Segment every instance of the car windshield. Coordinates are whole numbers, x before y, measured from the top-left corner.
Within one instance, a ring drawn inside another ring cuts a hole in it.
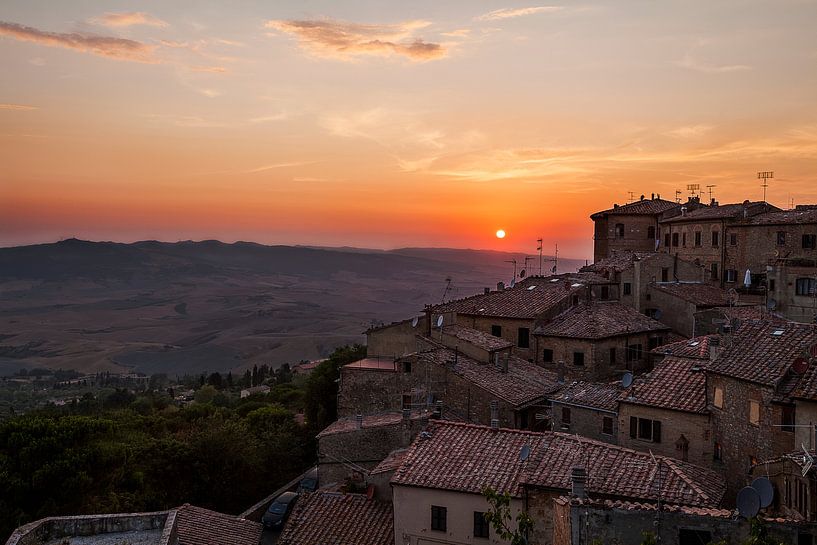
[[[285,513],[286,509],[286,505],[284,504],[279,503],[275,503],[270,506],[269,511],[269,512],[278,514],[282,514]]]

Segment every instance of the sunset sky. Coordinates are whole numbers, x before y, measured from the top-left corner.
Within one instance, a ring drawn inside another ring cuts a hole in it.
[[[779,0],[543,3],[448,1],[129,2],[5,0],[0,7],[0,246],[45,242],[73,236],[95,240],[190,239],[251,240],[266,243],[372,247],[437,246],[535,251],[537,237],[544,237],[546,251],[558,242],[561,256],[583,258],[592,256],[591,213],[628,200],[628,192],[672,198],[688,184],[714,185],[713,194],[721,203],[762,198],[757,170],[774,170],[768,200],[780,207],[817,201],[817,2]]]

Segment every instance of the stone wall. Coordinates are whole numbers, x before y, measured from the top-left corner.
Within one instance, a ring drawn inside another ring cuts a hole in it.
[[[662,224],[661,231],[663,251],[667,252],[672,255],[676,255],[686,261],[700,263],[708,272],[713,262],[717,267],[718,275],[716,279],[711,278],[711,273],[706,277],[706,281],[713,281],[719,284],[723,276],[724,247],[729,241],[724,239],[725,228],[721,220]],[[679,243],[677,247],[672,245],[668,247],[664,244],[666,235],[670,235],[670,241],[674,233],[678,233]],[[718,242],[716,246],[712,244],[712,233],[717,233]],[[700,233],[701,241],[700,245],[695,244],[696,233]]]
[[[736,224],[727,227],[727,237],[731,234],[736,234],[737,244],[733,246],[727,244],[724,268],[731,268],[739,271],[739,282],[748,267],[753,273],[765,273],[765,267],[778,256],[792,258],[817,259],[817,249],[802,249],[802,234],[817,234],[817,224],[766,225]],[[777,232],[786,232],[786,240],[784,245],[778,245]]]
[[[560,361],[564,362],[565,379],[570,380],[603,381],[620,378],[622,373],[629,370],[635,373],[645,372],[650,369],[649,354],[649,337],[666,337],[666,333],[640,333],[633,335],[594,340],[560,337],[536,336],[536,363],[548,368],[556,370]],[[627,362],[627,345],[642,344],[642,358]],[[543,363],[543,352],[545,348],[553,350],[553,363]],[[574,352],[584,352],[584,365],[574,365]],[[611,361],[611,349],[615,349],[615,360]]]
[[[695,335],[694,326],[694,316],[698,309],[696,305],[681,298],[652,287],[648,287],[647,296],[645,303],[645,309],[655,309],[660,311],[660,318],[655,318],[663,323],[671,327],[674,332],[686,337],[691,337]]]
[[[625,447],[679,459],[704,467],[712,467],[713,459],[713,448],[712,429],[708,415],[650,407],[622,401],[619,406],[618,444]],[[630,418],[634,417],[661,421],[661,443],[630,437]],[[688,446],[686,458],[677,443],[681,440],[681,435],[686,439]]]
[[[797,295],[797,280],[803,278],[817,279],[817,268],[813,266],[802,266],[788,265],[782,260],[771,267],[767,276],[770,286],[774,284],[774,290],[769,289],[768,298],[775,300],[774,311],[784,316],[790,320],[807,323],[817,323],[817,298],[813,295]],[[817,265],[817,259],[813,262]]]
[[[395,358],[416,351],[416,334],[426,331],[428,318],[424,315],[418,318],[418,323],[416,327],[412,326],[412,320],[407,320],[367,331],[367,357],[373,357],[381,356]]]
[[[20,527],[14,531],[5,545],[39,545],[50,540],[82,536],[90,536],[140,531],[158,531],[163,530],[168,519],[169,511],[156,512],[52,517],[39,520]]]
[[[597,262],[611,255],[615,252],[624,250],[644,252],[655,251],[655,237],[648,237],[648,231],[650,227],[654,228],[657,235],[658,228],[657,215],[622,215],[613,215],[594,220],[595,224],[594,231],[594,260]],[[624,224],[624,236],[620,237],[616,235],[616,224]]]
[[[410,381],[398,362],[396,370],[389,370],[358,368],[345,366],[341,368],[338,396],[338,418],[360,414],[374,414],[389,411],[397,411],[402,410],[402,395],[410,391]]]
[[[551,401],[553,431],[561,431],[613,444],[618,444],[618,417],[616,413],[588,407],[584,407],[557,401]],[[603,431],[604,418],[610,418],[612,422],[612,433],[606,435]],[[563,408],[570,409],[570,423],[566,425],[563,422]]]
[[[795,414],[795,444],[796,448],[800,448],[803,444],[808,450],[817,450],[817,444],[815,436],[817,433],[815,426],[817,426],[817,402],[808,400],[797,400]]]

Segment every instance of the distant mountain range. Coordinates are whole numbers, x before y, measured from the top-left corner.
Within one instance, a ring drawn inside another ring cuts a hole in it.
[[[372,324],[404,318],[420,311],[426,303],[439,303],[445,291],[447,277],[452,279],[448,298],[467,296],[513,276],[513,258],[521,270],[525,255],[481,250],[410,248],[386,251],[351,248],[328,248],[293,246],[269,246],[245,242],[228,244],[216,241],[166,243],[153,240],[128,244],[70,239],[55,243],[0,249],[0,375],[24,367],[76,368],[83,371],[130,370],[176,374],[243,369],[256,363],[278,364],[326,356],[337,345],[365,340],[361,333]],[[559,259],[559,272],[575,270],[585,262]]]

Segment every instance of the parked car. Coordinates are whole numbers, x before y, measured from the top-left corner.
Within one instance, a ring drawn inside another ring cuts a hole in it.
[[[263,525],[267,528],[281,528],[291,512],[294,505],[299,495],[298,493],[289,491],[281,494],[271,504],[262,518]]]
[[[301,480],[298,487],[298,492],[312,492],[316,490],[318,485],[318,474],[317,467],[315,467],[305,474],[305,475]]]

